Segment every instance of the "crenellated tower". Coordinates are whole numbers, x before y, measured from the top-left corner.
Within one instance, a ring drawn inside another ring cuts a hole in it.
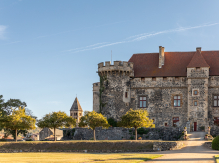
[[[130,101],[131,101],[130,95],[131,81],[134,76],[133,64],[132,62],[118,61],[114,61],[114,65],[111,65],[111,62],[107,61],[105,63],[105,66],[103,62],[102,62],[98,64],[98,72],[97,72],[100,78],[100,82],[98,83],[94,83],[93,86],[93,94],[94,98],[93,105],[93,110],[100,112],[108,118],[113,117],[113,118],[118,120],[122,115],[126,113],[127,110],[129,110]]]

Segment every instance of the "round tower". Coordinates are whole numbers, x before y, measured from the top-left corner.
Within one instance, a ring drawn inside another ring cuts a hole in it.
[[[108,118],[114,118],[115,120],[119,120],[122,115],[126,113],[129,109],[129,105],[131,101],[131,80],[134,75],[133,64],[132,62],[120,61],[114,61],[114,65],[111,65],[111,62],[107,61],[105,63],[105,66],[103,62],[102,62],[98,64],[98,75],[100,76],[99,91],[99,112],[100,112]]]

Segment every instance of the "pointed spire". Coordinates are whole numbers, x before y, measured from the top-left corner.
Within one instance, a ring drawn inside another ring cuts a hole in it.
[[[76,97],[70,110],[74,110],[77,111],[78,110],[83,111],[77,98],[78,97]]]
[[[187,68],[202,67],[210,67],[205,60],[201,53],[201,48],[196,48],[196,52],[188,65]]]

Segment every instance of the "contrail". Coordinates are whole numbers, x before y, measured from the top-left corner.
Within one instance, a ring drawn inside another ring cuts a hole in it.
[[[159,32],[144,33],[132,36],[126,38],[122,41],[120,41],[109,43],[103,44],[98,46],[94,46],[99,44],[95,44],[87,46],[83,48],[77,48],[70,50],[73,54],[74,53],[85,51],[99,49],[105,47],[114,45],[119,44],[131,42],[140,41],[148,38],[151,37],[158,35],[169,33],[178,32],[194,29],[206,27],[217,25],[219,24],[219,23],[215,23],[211,24],[205,24],[196,26],[188,27],[182,27],[168,30],[158,31]],[[93,48],[90,48],[91,47]]]

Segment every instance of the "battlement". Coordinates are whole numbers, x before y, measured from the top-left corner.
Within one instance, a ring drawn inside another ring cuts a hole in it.
[[[110,61],[106,61],[104,66],[104,62],[99,63],[98,66],[98,74],[101,75],[105,74],[105,75],[109,74],[113,74],[114,73],[120,75],[129,75],[130,77],[134,77],[133,63],[132,62],[120,61],[114,61],[114,66],[113,64],[112,66]]]

